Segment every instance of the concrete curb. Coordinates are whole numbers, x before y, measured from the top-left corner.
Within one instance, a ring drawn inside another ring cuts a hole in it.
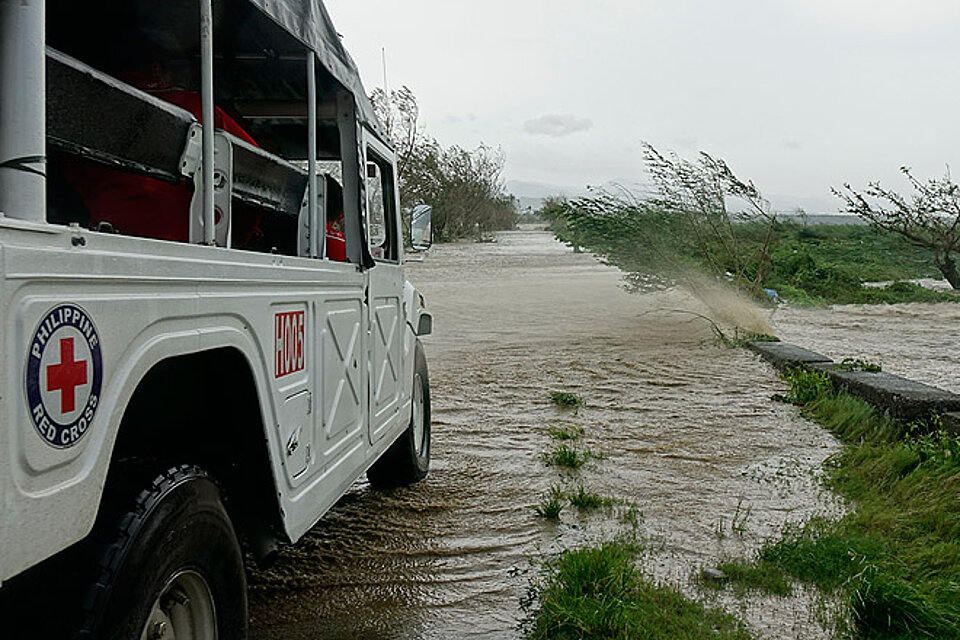
[[[944,414],[944,427],[950,432],[960,432],[960,395],[935,387],[884,372],[851,371],[842,369],[829,358],[815,352],[788,343],[776,342],[751,342],[746,346],[781,371],[795,366],[806,366],[824,372],[840,387],[900,420],[909,421],[935,414]]]

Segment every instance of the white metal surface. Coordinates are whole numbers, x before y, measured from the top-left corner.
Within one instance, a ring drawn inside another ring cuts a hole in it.
[[[311,50],[306,55],[307,60],[308,116],[308,221],[307,225],[309,245],[307,255],[314,257],[322,256],[325,247],[323,242],[325,221],[321,220],[318,212],[317,157],[317,107],[315,55]]]
[[[209,245],[215,244],[214,143],[214,125],[213,56],[213,19],[212,0],[199,0],[200,14],[201,74],[202,163],[203,225],[203,243]]]
[[[306,532],[403,430],[409,420],[411,375],[400,388],[399,410],[390,413],[380,425],[381,436],[372,447],[368,441],[367,372],[371,368],[365,292],[371,274],[387,272],[379,265],[365,274],[344,263],[84,232],[85,244],[73,245],[77,230],[51,226],[35,228],[0,221],[0,305],[3,349],[0,402],[0,492],[4,500],[4,527],[0,532],[0,581],[84,537],[92,525],[123,412],[136,387],[153,366],[168,358],[220,347],[238,349],[252,366],[287,535],[294,540]],[[102,337],[103,384],[99,407],[87,434],[74,446],[54,449],[41,439],[32,424],[23,388],[24,369],[30,337],[47,310],[63,302],[77,304],[90,316]],[[305,359],[302,370],[278,378],[275,368],[277,313],[304,311]],[[405,372],[412,359],[412,330],[401,326]],[[300,446],[288,457],[289,436],[301,427]],[[290,413],[283,408],[296,395]],[[304,467],[286,472],[290,463]]]
[[[188,143],[182,171],[187,175],[201,166],[202,229],[193,231],[194,244],[143,239],[45,223],[44,176],[26,169],[41,167],[44,150],[43,1],[0,0],[0,48],[0,162],[17,161],[17,168],[0,170],[0,340],[0,582],[81,540],[92,528],[126,407],[137,388],[156,365],[168,359],[216,349],[233,349],[248,364],[259,404],[271,471],[285,532],[294,541],[308,530],[405,429],[410,419],[418,293],[403,277],[401,247],[396,247],[397,260],[357,265],[362,257],[363,186],[357,182],[365,148],[358,132],[356,105],[348,92],[337,95],[351,264],[319,259],[324,233],[316,171],[316,63],[312,54],[307,60],[310,123],[309,250],[298,256],[229,250],[231,154],[243,151],[223,133],[213,136],[214,114],[211,0],[201,0],[202,144]],[[225,235],[217,236],[215,167],[220,163],[224,187]],[[371,134],[367,144],[392,163],[394,154]],[[218,437],[229,438],[230,430],[216,424]],[[394,219],[394,239],[401,237],[399,218]],[[228,142],[218,157],[215,140]]]
[[[403,284],[403,271],[399,261],[378,260],[376,266],[369,271],[369,307],[368,330],[370,349],[370,441],[376,442],[392,431],[392,426],[397,422],[402,406],[402,389],[409,386],[410,377],[407,373],[412,368],[412,355],[404,352],[404,333],[405,321],[402,308]],[[393,152],[364,129],[364,161],[368,161],[370,151],[393,164],[394,159]],[[399,212],[394,209],[393,219],[389,221],[394,227],[393,239],[399,238]],[[375,196],[369,188],[364,191],[368,202]],[[382,185],[378,178],[374,184]]]
[[[44,26],[45,4],[42,0],[0,0],[0,215],[37,222],[44,221],[46,208],[45,177],[45,34]]]

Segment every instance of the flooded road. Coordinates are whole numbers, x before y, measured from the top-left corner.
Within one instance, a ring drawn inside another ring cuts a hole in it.
[[[425,339],[433,394],[433,462],[429,479],[414,487],[383,493],[359,483],[298,545],[284,548],[274,568],[251,574],[251,636],[256,640],[342,638],[517,638],[524,613],[520,606],[541,558],[562,549],[607,538],[630,526],[619,521],[625,509],[585,514],[567,506],[557,524],[538,517],[535,507],[552,485],[577,486],[634,503],[639,510],[638,531],[645,544],[643,568],[650,577],[673,584],[694,598],[710,597],[742,617],[764,638],[823,638],[807,599],[753,598],[744,606],[726,594],[708,596],[691,577],[723,556],[746,554],[785,525],[838,507],[817,485],[817,468],[838,446],[826,432],[798,417],[796,408],[770,401],[771,394],[785,391],[773,370],[746,351],[714,347],[710,324],[684,311],[705,312],[696,301],[679,292],[633,295],[621,290],[619,273],[588,255],[575,254],[543,232],[509,232],[490,243],[436,246],[424,262],[411,265],[410,278],[423,292],[434,315],[434,335]],[[540,455],[555,445],[548,429],[566,425],[584,428],[584,445],[603,455],[570,478],[543,463]],[[576,414],[552,406],[550,391],[569,391],[582,396],[587,404]],[[786,335],[803,332],[804,315],[777,313]]]

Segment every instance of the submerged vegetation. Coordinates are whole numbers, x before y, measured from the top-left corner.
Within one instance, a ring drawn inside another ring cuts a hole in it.
[[[576,490],[569,493],[567,497],[571,505],[581,510],[587,511],[602,508],[608,508],[623,502],[620,499],[603,496],[595,492],[587,490],[583,484],[578,484]]]
[[[542,517],[553,520],[558,520],[565,505],[566,498],[566,494],[562,486],[554,484],[550,489],[547,495],[540,502],[536,508],[537,514]]]
[[[559,467],[575,471],[579,469],[591,459],[602,459],[602,454],[585,447],[572,446],[564,442],[543,453],[541,457],[545,464],[549,466]]]
[[[548,432],[551,438],[558,441],[573,440],[578,440],[584,435],[584,431],[583,427],[571,426],[563,426],[550,428]]]
[[[678,590],[657,584],[643,576],[640,568],[642,548],[638,533],[640,511],[636,505],[625,499],[603,495],[590,489],[581,475],[575,472],[590,459],[604,458],[582,444],[585,428],[568,424],[547,429],[552,446],[540,456],[547,464],[558,468],[559,481],[554,483],[535,506],[536,514],[557,527],[565,526],[560,517],[568,506],[575,508],[578,531],[592,517],[615,517],[622,527],[618,535],[574,549],[568,549],[539,561],[540,569],[521,605],[528,614],[521,626],[525,636],[532,640],[558,639],[633,640],[713,639],[748,640],[752,637],[734,616],[687,599]],[[557,406],[578,407],[583,405],[583,398],[566,392],[554,392],[551,397]]]
[[[813,584],[824,592],[838,594],[847,602],[850,630],[860,638],[960,638],[960,438],[944,432],[938,418],[905,426],[868,404],[835,388],[824,374],[799,368],[786,376],[791,386],[790,399],[801,405],[804,414],[825,426],[846,445],[830,462],[827,469],[827,485],[849,501],[851,510],[839,520],[815,519],[802,526],[787,529],[780,540],[763,547],[751,562],[730,562],[719,566],[735,585],[783,595],[789,593],[791,579]]]
[[[631,540],[617,540],[581,549],[564,551],[559,557],[545,564],[539,584],[535,585],[538,606],[532,617],[528,638],[535,640],[560,639],[632,639],[666,640],[711,638],[747,640],[751,637],[734,616],[688,600],[676,590],[654,584],[643,578],[637,566],[640,546]]]
[[[576,411],[583,406],[584,402],[582,397],[569,392],[555,391],[550,393],[550,399],[553,404],[559,407],[572,409]]]

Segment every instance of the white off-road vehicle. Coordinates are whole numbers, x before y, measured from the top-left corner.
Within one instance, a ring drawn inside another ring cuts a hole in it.
[[[406,279],[395,157],[321,0],[0,0],[0,509],[0,637],[243,639],[247,627],[243,545],[258,560],[270,556],[277,540],[297,541],[365,471],[373,486],[407,485],[427,475],[430,447],[430,398],[426,362],[418,338],[432,330],[422,297]],[[429,211],[419,208],[414,238],[429,238]]]

